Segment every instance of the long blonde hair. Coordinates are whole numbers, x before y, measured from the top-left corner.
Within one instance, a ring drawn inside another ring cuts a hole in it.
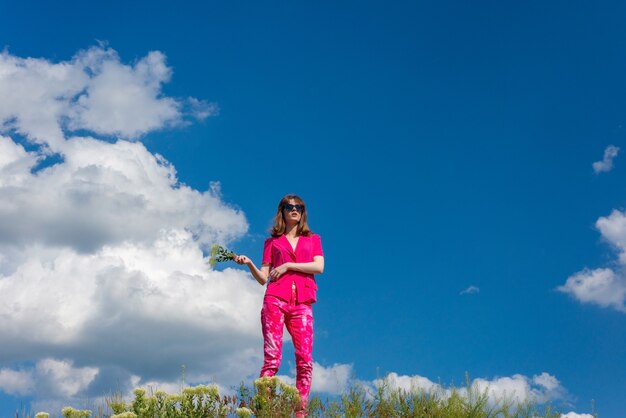
[[[284,210],[285,204],[289,203],[290,200],[294,200],[298,204],[303,206],[303,209],[300,220],[297,227],[297,235],[308,236],[312,233],[307,223],[307,215],[306,206],[303,200],[299,196],[292,194],[288,194],[282,198],[278,206],[276,215],[274,220],[274,224],[271,230],[271,237],[278,237],[284,234],[286,229],[286,224],[284,218]]]

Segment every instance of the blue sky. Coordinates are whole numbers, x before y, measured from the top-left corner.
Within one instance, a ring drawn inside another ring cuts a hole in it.
[[[314,360],[327,370],[345,365],[350,377],[367,383],[390,372],[405,377],[423,376],[445,387],[464,384],[464,375],[502,385],[505,378],[531,381],[544,373],[559,381],[557,391],[530,384],[566,412],[590,413],[593,399],[600,417],[620,417],[626,385],[626,336],[624,254],[626,229],[620,222],[626,202],[623,156],[619,151],[606,171],[593,170],[610,145],[623,149],[626,136],[626,31],[624,2],[394,2],[214,2],[182,4],[171,2],[19,2],[0,3],[0,34],[5,60],[33,58],[47,64],[72,63],[83,50],[110,51],[101,61],[132,69],[156,101],[170,97],[177,105],[162,101],[152,109],[156,123],[98,124],[105,110],[92,101],[82,106],[96,113],[55,113],[64,138],[89,136],[109,145],[122,138],[141,146],[111,156],[132,152],[142,158],[157,154],[169,161],[179,183],[207,199],[158,213],[189,213],[200,205],[205,212],[184,222],[154,215],[149,225],[131,237],[123,235],[125,217],[108,219],[122,230],[85,243],[72,236],[57,240],[54,233],[17,240],[7,225],[0,228],[4,264],[1,278],[17,292],[16,271],[33,280],[34,273],[5,260],[30,245],[72,250],[69,263],[81,263],[86,253],[101,256],[102,247],[147,242],[146,233],[164,223],[173,230],[204,224],[194,238],[198,249],[216,238],[260,262],[263,241],[280,197],[294,191],[306,200],[312,229],[321,235],[327,260],[315,308]],[[15,349],[0,349],[0,370],[35,374],[46,365],[39,360],[66,361],[94,392],[91,370],[110,370],[124,370],[146,381],[174,381],[173,372],[163,376],[151,366],[130,370],[135,358],[102,357],[87,344],[41,339],[16,342]],[[4,137],[45,159],[39,145],[52,143],[53,134],[15,110],[22,105],[8,99],[6,76],[0,110]],[[21,401],[38,400],[38,391],[25,385],[21,392],[0,391],[0,416],[8,416]],[[212,280],[252,280],[234,266],[222,266],[206,278],[210,292]],[[197,361],[197,382],[213,379],[227,388],[215,366]],[[58,144],[48,162],[68,165],[75,148]],[[170,370],[188,361],[175,350],[162,352]],[[255,323],[241,325],[241,340],[258,342]],[[80,213],[86,223],[100,223],[105,214]],[[286,345],[283,373],[289,376],[293,353]],[[231,291],[219,296],[233,301],[231,308],[242,301]],[[257,374],[257,357],[251,356],[249,375]],[[262,299],[262,289],[251,289],[246,297]],[[79,397],[88,392],[65,390],[64,395]],[[567,280],[580,273],[581,287]],[[180,337],[187,344],[211,344]],[[597,293],[584,287],[595,282]],[[219,192],[209,187],[219,181]]]

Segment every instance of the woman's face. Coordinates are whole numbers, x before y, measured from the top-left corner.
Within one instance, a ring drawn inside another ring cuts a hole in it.
[[[287,204],[283,207],[283,214],[285,221],[285,223],[290,224],[295,224],[299,223],[301,218],[303,209],[303,205],[297,204],[294,199],[290,199]]]

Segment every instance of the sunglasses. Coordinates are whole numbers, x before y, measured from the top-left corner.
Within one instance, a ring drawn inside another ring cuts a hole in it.
[[[286,203],[283,208],[284,211],[289,212],[290,212],[295,209],[297,212],[302,213],[304,210],[304,205],[302,205],[298,204],[294,205],[287,203]]]

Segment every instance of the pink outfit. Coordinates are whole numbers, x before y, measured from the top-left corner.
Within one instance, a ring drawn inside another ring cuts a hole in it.
[[[283,235],[276,237],[269,238],[265,241],[262,262],[264,264],[270,264],[275,268],[287,262],[295,262],[299,263],[312,262],[315,256],[323,256],[320,236],[316,234],[312,234],[308,236],[300,236],[294,250],[287,238]],[[295,282],[297,290],[297,303],[312,303],[316,302],[316,296],[317,286],[313,274],[302,273],[289,270],[284,274],[275,282],[269,282],[266,292],[266,296],[269,295],[275,296],[287,302],[291,299],[291,284]]]
[[[312,378],[312,366],[313,319],[311,304],[315,302],[317,286],[312,274],[301,273],[288,270],[275,282],[270,282],[267,288],[261,313],[262,330],[264,338],[264,363],[259,376],[273,376],[278,372],[282,355],[282,346],[283,326],[287,327],[294,344],[296,360],[296,387],[300,394],[304,408],[307,404]],[[299,236],[295,251],[284,235],[276,238],[270,238],[265,241],[263,257],[263,264],[270,264],[275,268],[286,262],[296,262],[301,263],[312,262],[314,256],[323,256],[320,237],[312,233],[309,237]]]
[[[311,305],[307,303],[295,304],[296,292],[294,288],[294,297],[289,303],[272,296],[265,297],[261,315],[262,330],[264,338],[264,363],[259,376],[273,376],[278,372],[282,355],[282,346],[283,329],[285,325],[292,338],[294,344],[296,360],[296,385],[305,406],[310,390],[312,378],[312,365],[313,321]]]

